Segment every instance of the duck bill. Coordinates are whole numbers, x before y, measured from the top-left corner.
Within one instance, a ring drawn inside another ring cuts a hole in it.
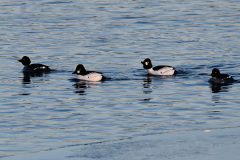
[[[21,58],[20,60],[18,60],[16,61],[22,62]]]
[[[72,74],[76,74],[76,71],[75,71],[73,72],[72,73]]]
[[[143,63],[145,62],[141,61],[142,64],[145,64]]]

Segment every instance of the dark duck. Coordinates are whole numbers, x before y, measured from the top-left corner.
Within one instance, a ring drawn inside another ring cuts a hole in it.
[[[24,73],[37,74],[48,73],[52,70],[49,67],[49,66],[37,63],[33,64],[31,64],[31,61],[29,57],[27,56],[23,56],[22,59],[18,60],[20,62],[24,65],[23,71]]]
[[[213,69],[212,70],[211,77],[209,81],[210,83],[217,84],[226,84],[235,82],[234,78],[230,75],[228,74],[222,74],[219,69],[215,68]]]

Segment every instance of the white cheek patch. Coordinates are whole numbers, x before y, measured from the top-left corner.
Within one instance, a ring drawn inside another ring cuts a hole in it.
[[[78,69],[77,73],[80,74],[80,71]]]
[[[148,65],[148,62],[145,62],[145,65]]]

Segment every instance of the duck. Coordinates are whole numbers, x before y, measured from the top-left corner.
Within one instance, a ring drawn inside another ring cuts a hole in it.
[[[103,73],[95,71],[87,71],[83,65],[82,64],[78,64],[76,67],[75,71],[71,74],[75,74],[77,75],[77,79],[87,81],[96,82],[104,80],[105,78],[103,74]]]
[[[222,84],[233,83],[235,81],[233,77],[231,75],[227,74],[222,74],[218,68],[213,68],[212,70],[211,77],[209,81],[210,82],[216,84]]]
[[[51,70],[49,66],[45,65],[39,63],[31,64],[31,61],[29,57],[27,56],[23,56],[22,58],[18,60],[18,61],[22,63],[24,67],[23,70],[24,73],[38,74],[50,72]]]
[[[143,64],[143,68],[146,69],[149,75],[153,75],[166,76],[171,76],[176,74],[177,72],[175,68],[171,66],[163,65],[161,65],[153,67],[151,60],[148,58],[145,59],[145,60],[141,62]]]

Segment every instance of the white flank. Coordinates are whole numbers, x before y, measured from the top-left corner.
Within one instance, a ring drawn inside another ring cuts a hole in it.
[[[81,80],[90,81],[94,82],[101,81],[103,77],[102,74],[98,73],[92,73],[88,74],[83,76],[84,75],[77,75],[77,78]]]
[[[164,67],[159,70],[154,71],[151,67],[151,69],[148,69],[148,73],[152,75],[166,75],[164,76],[170,75],[174,75],[175,71],[174,68],[170,67]]]

